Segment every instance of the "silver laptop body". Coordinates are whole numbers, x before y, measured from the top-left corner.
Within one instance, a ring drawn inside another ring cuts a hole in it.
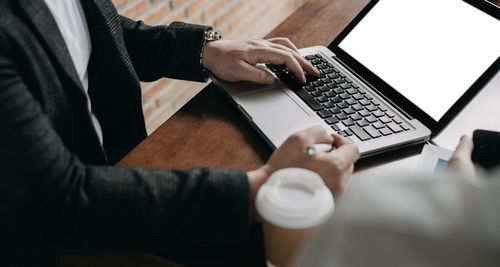
[[[299,50],[302,56],[319,54],[337,69],[342,72],[363,90],[370,94],[375,102],[386,108],[385,114],[391,114],[390,124],[404,126],[405,130],[392,132],[387,132],[388,126],[384,132],[388,134],[381,134],[381,129],[376,129],[379,133],[371,136],[366,140],[361,140],[360,135],[355,133],[340,120],[336,123],[330,124],[315,111],[288,86],[279,80],[271,85],[261,85],[245,82],[231,83],[212,77],[216,85],[226,91],[238,109],[253,126],[273,148],[277,148],[292,134],[314,125],[320,125],[329,133],[339,133],[348,137],[358,145],[361,156],[365,157],[401,147],[425,142],[439,133],[453,118],[473,97],[480,89],[498,70],[499,65],[498,54],[492,56],[492,64],[481,70],[482,76],[475,78],[475,84],[466,87],[466,92],[455,103],[442,118],[427,124],[418,119],[419,115],[407,110],[407,107],[395,104],[389,95],[383,95],[384,88],[378,88],[365,80],[362,73],[358,73],[345,63],[341,62],[333,51],[332,46],[339,46],[334,42],[329,47],[317,46],[305,48]],[[378,1],[373,0],[340,36],[344,38],[364,19],[369,17],[371,11],[376,10]],[[431,8],[435,1],[426,0],[421,3]],[[386,0],[385,5],[391,5],[391,1],[397,6],[400,0]],[[500,43],[499,38],[496,38],[492,41]],[[367,129],[356,125],[357,129]],[[380,4],[379,11],[384,7]],[[481,11],[478,7],[471,7]],[[497,23],[494,27],[498,27],[498,17]]]

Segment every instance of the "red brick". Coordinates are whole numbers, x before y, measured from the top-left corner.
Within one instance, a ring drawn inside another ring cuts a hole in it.
[[[149,6],[149,0],[140,0],[133,2],[132,6],[131,6],[125,10],[122,14],[122,15],[126,17],[133,18],[144,12]]]
[[[145,23],[151,25],[160,20],[166,16],[169,10],[169,7],[166,5],[160,5],[157,9],[147,16],[144,20]]]
[[[113,4],[117,7],[121,6],[127,2],[129,1],[127,0],[112,0]]]
[[[170,0],[170,5],[171,9],[175,9],[177,8],[186,2],[186,0]]]

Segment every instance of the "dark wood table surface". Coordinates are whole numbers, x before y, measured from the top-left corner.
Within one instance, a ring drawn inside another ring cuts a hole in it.
[[[152,168],[170,168],[187,169],[198,166],[218,167],[251,170],[263,164],[272,151],[257,133],[230,103],[224,94],[212,84],[207,87],[120,161],[118,165],[129,165]],[[370,0],[309,0],[269,34],[265,38],[280,36],[288,37],[298,48],[317,45],[327,46]],[[498,113],[500,107],[487,101],[498,95],[498,86],[494,89],[488,89],[481,93],[467,109],[437,138],[438,142],[449,148],[455,143],[454,138],[475,128],[484,128],[500,130],[500,119],[473,119],[472,114],[477,114],[483,109]],[[146,253],[124,254],[74,255],[61,257],[62,266],[181,266],[158,256]],[[411,169],[416,163],[421,147],[417,147],[398,151],[362,161],[356,168],[357,174],[361,173],[394,170],[394,168]],[[496,83],[500,85],[500,78],[496,77]],[[491,0],[498,4],[500,0]]]

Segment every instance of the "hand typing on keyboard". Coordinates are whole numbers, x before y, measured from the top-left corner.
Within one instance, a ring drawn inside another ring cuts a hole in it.
[[[220,40],[207,43],[204,48],[202,62],[203,66],[209,70],[215,75],[220,78],[230,82],[243,81],[248,81],[265,84],[273,84],[276,78],[268,71],[256,65],[260,63],[268,63],[284,65],[294,74],[296,80],[305,83],[306,81],[306,73],[310,76],[317,76],[321,73],[298,53],[297,48],[286,38],[273,38],[266,40],[257,39],[253,40],[238,41],[232,40]]]

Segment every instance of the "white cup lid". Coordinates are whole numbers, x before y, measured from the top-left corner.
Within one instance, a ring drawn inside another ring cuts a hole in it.
[[[324,222],[333,214],[334,206],[333,196],[318,174],[309,170],[298,168],[288,168],[274,172],[267,181],[258,191],[256,199],[256,208],[260,215],[267,221],[275,225],[285,228],[298,229],[309,228],[320,225]]]

